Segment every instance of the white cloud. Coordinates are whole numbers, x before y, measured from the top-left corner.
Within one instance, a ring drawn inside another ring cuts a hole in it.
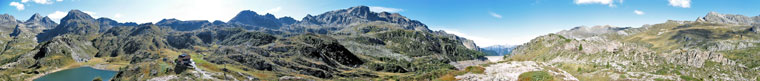
[[[113,18],[121,18],[123,16],[119,13],[115,13],[117,14],[114,14]]]
[[[602,4],[607,5],[611,7],[616,7],[615,3],[614,5],[615,1],[613,0],[574,0],[575,4]],[[622,0],[618,0],[619,3],[621,3],[624,1]]]
[[[637,15],[643,15],[646,14],[642,11],[638,10],[634,10],[634,13]]]
[[[265,11],[265,13],[272,13],[273,14],[279,12],[282,8],[278,6],[278,7],[270,9]]]
[[[396,13],[402,11],[403,11],[403,9],[391,8],[386,7],[374,6],[370,6],[369,9],[370,7],[370,11],[377,12],[385,12]]]
[[[54,2],[50,0],[32,0],[32,2],[39,4],[51,4]],[[22,3],[26,3],[30,1],[31,0],[21,0]],[[62,0],[55,0],[58,2],[64,1]]]
[[[67,15],[67,13],[60,11],[56,11],[54,12],[47,15],[47,16],[52,19],[57,19],[55,20],[60,19]]]
[[[53,2],[49,0],[31,0],[34,2],[40,4],[52,4]]]
[[[13,6],[15,6],[17,10],[24,10],[24,4],[23,4],[16,2],[12,2],[8,5]]]
[[[501,19],[503,17],[501,15],[493,12],[489,12],[489,14],[493,17]]]
[[[91,11],[81,11],[88,14],[94,18],[98,18],[101,16],[96,16],[96,13]]]
[[[686,8],[690,8],[690,4],[691,0],[667,0],[669,1],[669,5],[676,7]]]

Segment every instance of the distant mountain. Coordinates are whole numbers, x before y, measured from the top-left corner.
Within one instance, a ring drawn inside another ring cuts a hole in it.
[[[495,45],[493,46],[487,46],[489,47],[480,48],[480,51],[484,52],[487,56],[502,56],[510,54],[512,50],[513,50],[515,46],[509,45]]]
[[[17,24],[21,23],[21,22],[17,20],[12,16],[8,14],[3,14],[1,15],[0,16],[0,32],[2,32],[4,36],[5,35],[9,34],[14,28]]]
[[[41,25],[41,26],[46,27],[43,29],[51,29],[57,25],[59,25],[56,22],[52,21],[49,17],[45,16],[44,17],[39,14],[40,13],[35,13],[33,16],[23,23],[33,23]]]
[[[709,12],[706,16],[698,18],[696,21],[699,22],[717,23],[732,24],[745,25],[760,24],[760,16],[756,16],[750,17],[742,15],[728,14],[722,14],[715,12]]]
[[[211,22],[210,22],[206,20],[192,20],[184,21],[172,18],[170,19],[163,19],[157,23],[156,24],[156,25],[165,27],[169,27],[176,30],[183,31],[189,31],[194,30],[201,29],[205,26],[212,25]]]
[[[104,32],[114,27],[127,26],[135,26],[139,25],[133,22],[121,23],[120,23],[114,20],[107,18],[99,18],[94,21],[98,22],[100,25],[100,31],[98,32]]]
[[[321,14],[315,16],[309,15],[305,17],[299,22],[296,24],[304,24],[319,25],[332,26],[349,25],[355,23],[367,23],[376,21],[380,21],[397,24],[406,29],[421,31],[430,31],[427,26],[418,21],[409,19],[397,13],[392,13],[384,12],[378,13],[372,12],[368,6],[357,6],[352,8],[331,11]]]
[[[280,29],[278,28],[284,25],[288,25],[294,23],[295,21],[294,19],[289,17],[277,18],[276,19],[274,15],[268,13],[264,15],[260,15],[253,11],[247,10],[246,10],[239,12],[237,15],[230,20],[229,19],[228,23],[235,24],[242,24],[246,25],[263,27],[275,29]]]
[[[44,31],[44,30],[51,29],[58,25],[57,23],[56,23],[46,16],[44,17],[41,16],[37,13],[36,13],[30,17],[27,21],[22,24],[17,25],[13,30],[13,32],[9,35],[15,37],[16,37],[21,35],[22,37],[20,38],[31,38]]]
[[[599,37],[608,37],[606,36],[601,36],[601,35],[609,33],[614,33],[618,34],[627,35],[627,32],[622,31],[624,30],[632,28],[630,27],[615,27],[607,25],[602,25],[604,26],[594,26],[590,27],[584,26],[575,27],[571,29],[567,30],[563,30],[559,32],[555,33],[561,35],[562,35],[569,38],[578,39],[585,39],[590,40],[605,39]]]

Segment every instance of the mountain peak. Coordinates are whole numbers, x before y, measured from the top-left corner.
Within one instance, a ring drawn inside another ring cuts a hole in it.
[[[731,14],[721,14],[717,12],[711,11],[706,16],[698,18],[696,21],[698,22],[717,23],[729,24],[744,25],[749,25],[757,23],[760,23],[760,16],[755,16],[754,19],[743,15]]]
[[[237,14],[237,15],[227,22],[227,23],[234,24],[242,24],[246,25],[264,27],[273,28],[277,28],[283,25],[273,14],[269,13],[263,14],[265,15],[260,15],[253,11],[248,10],[244,10]],[[290,21],[289,21],[287,22],[292,22]]]
[[[348,12],[353,13],[367,13],[371,12],[369,7],[367,6],[354,6],[356,7],[352,7],[348,9],[347,8]]]
[[[66,21],[74,19],[89,20],[94,20],[94,18],[93,18],[88,14],[79,10],[71,10],[66,16],[61,19],[61,23],[68,22]]]
[[[32,22],[41,20],[43,17],[38,13],[36,13],[30,17],[26,22]]]
[[[707,15],[709,16],[710,15],[722,15],[719,13],[714,11],[710,11]]]
[[[274,18],[275,16],[274,15],[270,13],[267,13],[263,16],[270,17]]]
[[[1,16],[0,14],[0,19],[11,21],[15,21],[15,18],[12,16],[8,14],[2,14]]]
[[[18,21],[11,15],[7,14],[3,14],[1,15],[0,16],[0,23],[15,23]]]
[[[45,26],[47,28],[51,28],[56,26],[58,24],[56,23],[51,19],[49,17],[45,16],[44,17],[39,14],[40,13],[36,13],[33,15],[26,21],[23,23],[35,23]]]
[[[258,14],[254,11],[248,10],[244,10],[240,12],[235,16],[248,15],[260,15]]]

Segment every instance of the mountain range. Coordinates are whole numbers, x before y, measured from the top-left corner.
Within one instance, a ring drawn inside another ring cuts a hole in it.
[[[248,10],[243,10],[226,22],[219,20],[183,20],[172,18],[166,18],[154,23],[119,22],[108,18],[94,18],[90,15],[79,10],[71,10],[57,23],[36,13],[26,21],[17,20],[13,16],[6,14],[0,15],[0,80],[14,81],[35,79],[57,71],[84,66],[99,69],[116,71],[116,75],[110,80],[119,81],[169,80],[185,81],[190,80],[241,80],[245,81],[272,80],[292,81],[335,80],[365,81],[370,80],[431,81],[450,81],[454,80],[479,81],[543,80],[556,81],[604,81],[617,80],[694,81],[703,80],[756,81],[760,72],[759,46],[760,38],[760,16],[749,17],[741,15],[723,14],[712,12],[693,21],[682,21],[670,20],[666,22],[638,27],[594,26],[580,26],[537,37],[526,44],[514,46],[503,46],[479,47],[471,40],[441,31],[433,31],[420,21],[410,19],[398,13],[380,12],[372,12],[368,6],[357,6],[314,15],[308,15],[299,20],[289,17],[276,18],[272,13],[261,14]],[[498,58],[503,56],[503,60],[486,59],[494,57]]]
[[[210,22],[206,20],[181,20],[172,18],[164,19],[156,23],[138,23],[127,22],[123,23],[107,18],[94,18],[90,15],[79,10],[71,10],[58,24],[45,17],[35,14],[27,22],[22,22],[5,13],[0,20],[0,28],[14,31],[1,31],[0,74],[2,80],[31,80],[49,73],[80,66],[87,66],[99,69],[112,70],[118,72],[112,80],[198,80],[395,80],[432,80],[450,71],[458,70],[448,63],[458,61],[484,59],[484,55],[472,41],[443,31],[432,31],[419,21],[409,19],[397,13],[373,12],[366,6],[357,6],[346,9],[330,11],[317,15],[308,15],[299,21],[289,17],[275,18],[273,14],[260,15],[254,11],[244,10],[227,22],[217,20]],[[180,60],[178,55],[191,55],[195,66],[186,66],[175,60]]]
[[[493,45],[495,46],[491,46],[480,48],[479,49],[488,56],[502,56],[510,54],[512,50],[513,50],[515,46],[511,45]]]

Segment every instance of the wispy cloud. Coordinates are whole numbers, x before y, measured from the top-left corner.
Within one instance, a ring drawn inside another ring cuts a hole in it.
[[[52,4],[53,2],[49,0],[32,0],[32,2],[40,4]],[[29,0],[23,0],[20,2],[25,3],[31,1]],[[55,0],[59,2],[63,0]]]
[[[94,18],[98,18],[101,17],[96,15],[97,13],[96,12],[88,11],[81,11],[90,15]]]
[[[574,0],[575,4],[601,4],[608,5],[610,7],[616,7],[615,3],[614,5],[615,1],[616,0]],[[624,1],[622,0],[618,0],[619,3],[621,3]]]
[[[16,2],[12,2],[8,5],[13,6],[15,6],[17,10],[24,10],[24,4],[23,4]]]
[[[492,17],[501,19],[503,17],[501,15],[493,12],[489,12],[489,13]]]
[[[690,8],[690,4],[691,0],[669,0],[669,5],[671,6],[685,8]]]
[[[114,14],[113,18],[121,18],[122,16],[123,15],[119,13],[115,13],[117,14]]]
[[[374,6],[370,6],[370,10],[374,12],[385,12],[396,13],[402,11],[403,11],[403,9],[391,8],[386,7]]]
[[[638,10],[634,10],[634,13],[637,15],[643,15],[646,14],[642,11]]]
[[[272,13],[273,14],[278,12],[283,8],[279,6],[278,7],[270,9],[265,11],[265,13]]]
[[[55,20],[59,19],[64,18],[62,17],[66,16],[67,13],[60,11],[56,11],[54,12],[47,15],[47,16],[52,19],[57,19]]]

